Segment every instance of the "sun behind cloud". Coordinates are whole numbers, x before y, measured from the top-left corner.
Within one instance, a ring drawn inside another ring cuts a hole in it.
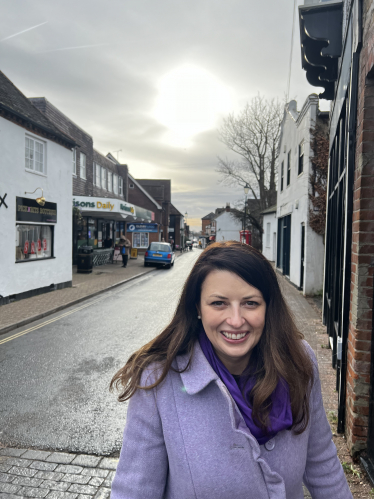
[[[185,65],[171,71],[162,78],[159,84],[159,94],[154,112],[155,118],[169,129],[168,142],[173,141],[177,145],[187,142],[195,135],[215,127],[219,116],[228,113],[231,109],[231,95],[230,90],[208,71],[192,65]]]

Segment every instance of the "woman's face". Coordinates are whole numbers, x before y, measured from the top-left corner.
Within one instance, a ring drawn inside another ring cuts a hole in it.
[[[228,271],[215,270],[208,275],[203,283],[202,288],[199,314],[206,333],[217,355],[231,374],[241,374],[247,366],[253,349],[260,339],[265,325],[266,303],[261,292],[256,288],[250,285],[237,275]]]

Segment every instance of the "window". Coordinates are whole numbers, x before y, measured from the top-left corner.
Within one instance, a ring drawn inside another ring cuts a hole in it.
[[[17,225],[16,242],[16,262],[29,261],[36,259],[50,258],[53,257],[53,226],[35,225]]]
[[[75,147],[72,151],[73,155],[73,175],[76,175],[76,151]]]
[[[133,248],[148,248],[149,244],[149,233],[138,233],[134,232],[133,235]]]
[[[42,142],[31,138],[26,136],[25,149],[25,165],[26,169],[42,173],[45,173],[45,144]]]
[[[118,175],[114,174],[113,177],[113,192],[118,195]]]
[[[291,168],[291,149],[288,153],[287,160],[287,186],[291,185],[290,184]]]
[[[281,164],[281,191],[283,191],[284,181],[284,160]]]
[[[118,184],[119,195],[123,196],[123,178],[121,177],[119,177],[118,180],[119,181]]]
[[[106,190],[107,189],[106,178],[106,169],[102,167],[101,168],[101,187]]]
[[[86,179],[87,178],[86,173],[86,156],[84,153],[80,153],[80,176],[82,179]]]
[[[266,247],[270,247],[270,233],[271,223],[267,223],[266,228]]]
[[[113,176],[112,172],[108,171],[107,174],[108,183],[107,188],[108,191],[111,192],[113,191]]]
[[[299,176],[302,172],[303,173],[304,155],[304,142],[301,142],[299,146],[299,150],[298,167],[298,174]]]
[[[129,184],[129,189],[134,189],[134,184],[132,183]]]
[[[100,165],[96,164],[95,165],[95,175],[96,179],[95,184],[97,187],[101,187],[101,169]]]

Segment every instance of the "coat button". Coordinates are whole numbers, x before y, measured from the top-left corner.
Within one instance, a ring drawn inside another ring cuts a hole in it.
[[[271,439],[265,443],[265,447],[268,451],[272,451],[275,447],[275,440],[273,439]]]

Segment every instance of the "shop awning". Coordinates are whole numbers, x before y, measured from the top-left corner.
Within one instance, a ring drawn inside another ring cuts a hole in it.
[[[155,217],[153,212],[116,198],[103,198],[87,196],[73,196],[73,207],[78,208],[81,212],[82,216],[86,216],[104,219],[114,221],[139,222],[153,222]]]
[[[318,96],[322,99],[331,100],[334,98],[334,84],[338,77],[338,60],[341,55],[342,49],[342,31],[343,9],[343,2],[330,3],[303,6],[299,6],[300,39],[301,43],[302,68],[306,71],[307,80],[311,85],[325,88],[325,91]]]

